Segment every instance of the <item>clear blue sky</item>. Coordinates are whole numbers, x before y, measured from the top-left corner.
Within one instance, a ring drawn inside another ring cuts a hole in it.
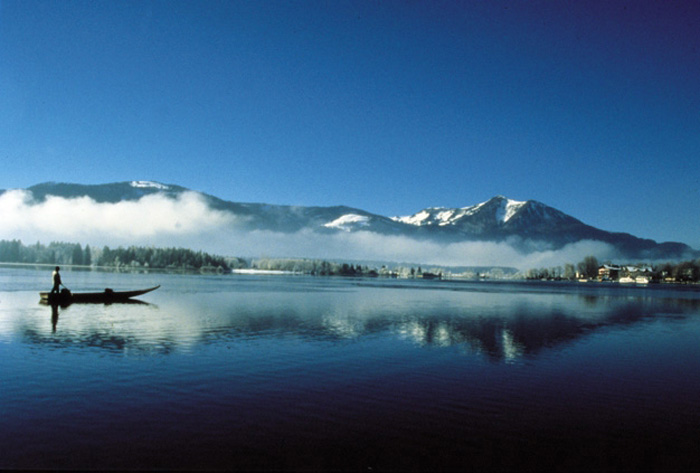
[[[177,184],[235,201],[307,205],[343,204],[386,215],[407,215],[429,206],[459,207],[482,202],[499,193],[518,200],[536,199],[598,227],[663,241],[674,240],[700,246],[700,2],[591,1],[322,1],[0,1],[0,188],[20,188],[50,180],[89,184],[141,179]]]

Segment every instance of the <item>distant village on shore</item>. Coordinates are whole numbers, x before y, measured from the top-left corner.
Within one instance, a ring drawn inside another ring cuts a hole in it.
[[[700,259],[680,262],[668,262],[660,264],[615,264],[608,262],[600,264],[594,256],[588,256],[575,266],[567,263],[564,267],[533,269],[526,272],[525,278],[532,280],[569,280],[583,282],[610,282],[626,284],[674,283],[700,283]]]

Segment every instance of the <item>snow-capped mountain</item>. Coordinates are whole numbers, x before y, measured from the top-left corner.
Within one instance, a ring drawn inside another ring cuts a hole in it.
[[[515,201],[502,196],[498,196],[491,200],[480,204],[457,209],[440,207],[427,208],[413,215],[404,217],[394,217],[393,219],[400,222],[419,226],[430,225],[446,226],[459,224],[460,221],[480,213],[488,214],[488,218],[497,222],[507,223],[527,202]]]
[[[226,201],[211,195],[195,192],[210,208],[235,217],[237,231],[265,230],[281,233],[293,233],[303,230],[324,234],[342,232],[362,232],[409,237],[419,241],[450,243],[468,241],[506,242],[525,254],[534,249],[558,249],[568,244],[584,240],[600,241],[612,245],[623,257],[648,259],[677,258],[698,253],[683,243],[658,243],[652,240],[639,238],[625,233],[612,233],[592,227],[556,209],[536,201],[516,201],[503,196],[496,196],[480,204],[457,208],[427,208],[408,216],[388,217],[346,206],[316,207],[273,205],[258,203],[241,203]],[[60,183],[44,183],[26,189],[31,196],[30,205],[39,204],[51,196],[67,198],[88,197],[98,203],[115,203],[123,201],[136,201],[146,196],[156,195],[175,200],[180,196],[191,191],[180,186],[149,181],[131,181],[102,185],[87,185]]]
[[[428,208],[410,216],[400,217],[393,217],[394,221],[422,227],[435,226],[456,229],[463,233],[468,233],[477,235],[506,234],[516,231],[526,231],[544,227],[549,231],[553,226],[570,225],[579,221],[555,209],[535,201],[515,201],[502,196],[497,196],[487,201],[476,205],[460,208]]]
[[[518,201],[501,196],[497,196],[485,202],[462,208],[428,208],[410,216],[394,217],[395,221],[426,229],[433,229],[434,233],[440,233],[452,240],[457,236],[461,238],[494,241],[509,241],[514,246],[525,251],[535,243],[542,249],[541,243],[545,243],[552,249],[557,249],[574,242],[585,240],[599,241],[613,245],[623,255],[630,258],[646,258],[650,259],[679,257],[685,254],[695,254],[691,248],[685,244],[673,242],[659,243],[649,239],[642,239],[626,233],[607,232],[591,226],[556,209],[534,200]]]

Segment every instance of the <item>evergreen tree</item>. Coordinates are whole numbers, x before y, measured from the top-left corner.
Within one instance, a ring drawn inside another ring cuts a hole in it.
[[[83,251],[80,244],[75,244],[73,248],[73,250],[71,260],[72,264],[77,265],[82,265],[84,260],[83,255]]]

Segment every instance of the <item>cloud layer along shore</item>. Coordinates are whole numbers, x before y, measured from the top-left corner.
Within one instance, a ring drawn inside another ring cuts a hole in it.
[[[443,244],[419,241],[406,237],[381,235],[369,232],[318,234],[308,229],[291,234],[266,231],[242,231],[237,216],[230,213],[212,209],[197,192],[186,192],[175,198],[155,194],[146,196],[137,201],[123,201],[115,203],[99,203],[88,197],[70,198],[50,196],[42,203],[34,202],[30,191],[12,190],[0,195],[0,239],[20,239],[25,243],[58,241],[75,242],[97,246],[175,246],[207,251],[229,256],[260,257],[298,257],[355,260],[376,260],[418,263],[445,266],[510,266],[522,269],[556,266],[580,261],[587,255],[612,259],[616,256],[611,246],[598,241],[581,241],[557,250],[539,248],[536,242],[527,242],[534,251],[524,254],[508,243],[470,242]]]

